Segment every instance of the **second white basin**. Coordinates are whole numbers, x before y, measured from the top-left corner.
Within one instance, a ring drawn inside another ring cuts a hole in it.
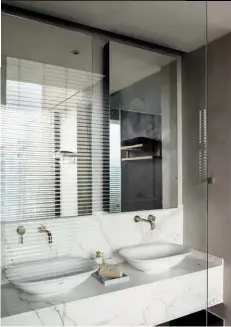
[[[78,285],[82,283],[93,274],[92,273],[98,269],[98,265],[93,260],[82,257],[63,256],[58,258],[48,259],[30,262],[10,266],[6,268],[5,275],[7,279],[20,289],[28,293],[43,296],[51,296],[67,292]]]
[[[123,257],[130,265],[139,270],[143,271],[147,273],[162,273],[166,271],[172,267],[180,263],[192,250],[181,245],[173,243],[157,242],[155,243],[151,243],[131,246],[123,248],[119,250],[119,255]]]

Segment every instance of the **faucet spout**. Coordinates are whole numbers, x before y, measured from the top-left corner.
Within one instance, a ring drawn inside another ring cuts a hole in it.
[[[48,239],[48,243],[51,244],[52,244],[52,235],[50,231],[46,230],[45,232],[47,233]]]
[[[151,226],[151,230],[154,230],[156,226],[155,223],[156,217],[152,215],[149,215],[148,218],[149,223],[150,221]]]
[[[52,239],[52,233],[46,229],[47,228],[43,225],[42,225],[38,227],[38,232],[42,233],[46,233],[48,237],[48,244],[52,244],[53,240]]]
[[[139,216],[135,216],[134,219],[135,222],[139,222],[142,221],[148,223],[146,222],[150,223],[151,227],[151,230],[154,230],[156,226],[155,223],[156,217],[152,215],[149,215],[147,219],[142,218]]]

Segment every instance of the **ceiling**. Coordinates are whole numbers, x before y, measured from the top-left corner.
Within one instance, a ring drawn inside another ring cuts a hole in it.
[[[3,0],[2,2],[8,3],[81,23],[87,25],[122,34],[163,45],[186,52],[191,51],[203,45],[206,39],[206,1],[11,1]],[[213,40],[227,33],[231,32],[231,1],[207,1],[208,15],[208,35],[209,41]]]

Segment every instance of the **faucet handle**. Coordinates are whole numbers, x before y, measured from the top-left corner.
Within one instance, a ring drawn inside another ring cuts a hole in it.
[[[39,227],[38,225],[38,229],[37,227],[38,232],[42,233],[42,232],[46,231],[46,226],[44,225],[40,225]]]
[[[137,222],[141,221],[141,217],[137,215],[134,217],[134,221]]]
[[[156,217],[152,215],[148,215],[148,220],[152,220],[154,223],[156,221]]]
[[[19,236],[20,234],[20,244],[23,244],[23,236],[26,232],[26,231],[25,227],[21,225],[22,226],[18,226],[17,230],[16,230],[18,234]]]

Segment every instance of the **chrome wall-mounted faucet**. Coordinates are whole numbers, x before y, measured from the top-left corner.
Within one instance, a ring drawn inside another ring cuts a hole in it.
[[[52,244],[52,235],[50,231],[48,231],[44,225],[40,225],[38,228],[38,232],[42,233],[46,233],[48,237],[48,244]]]
[[[156,226],[155,223],[156,217],[152,215],[149,215],[147,219],[142,218],[139,216],[135,216],[134,219],[135,222],[139,222],[141,221],[150,223],[151,227],[151,230],[154,230]]]

